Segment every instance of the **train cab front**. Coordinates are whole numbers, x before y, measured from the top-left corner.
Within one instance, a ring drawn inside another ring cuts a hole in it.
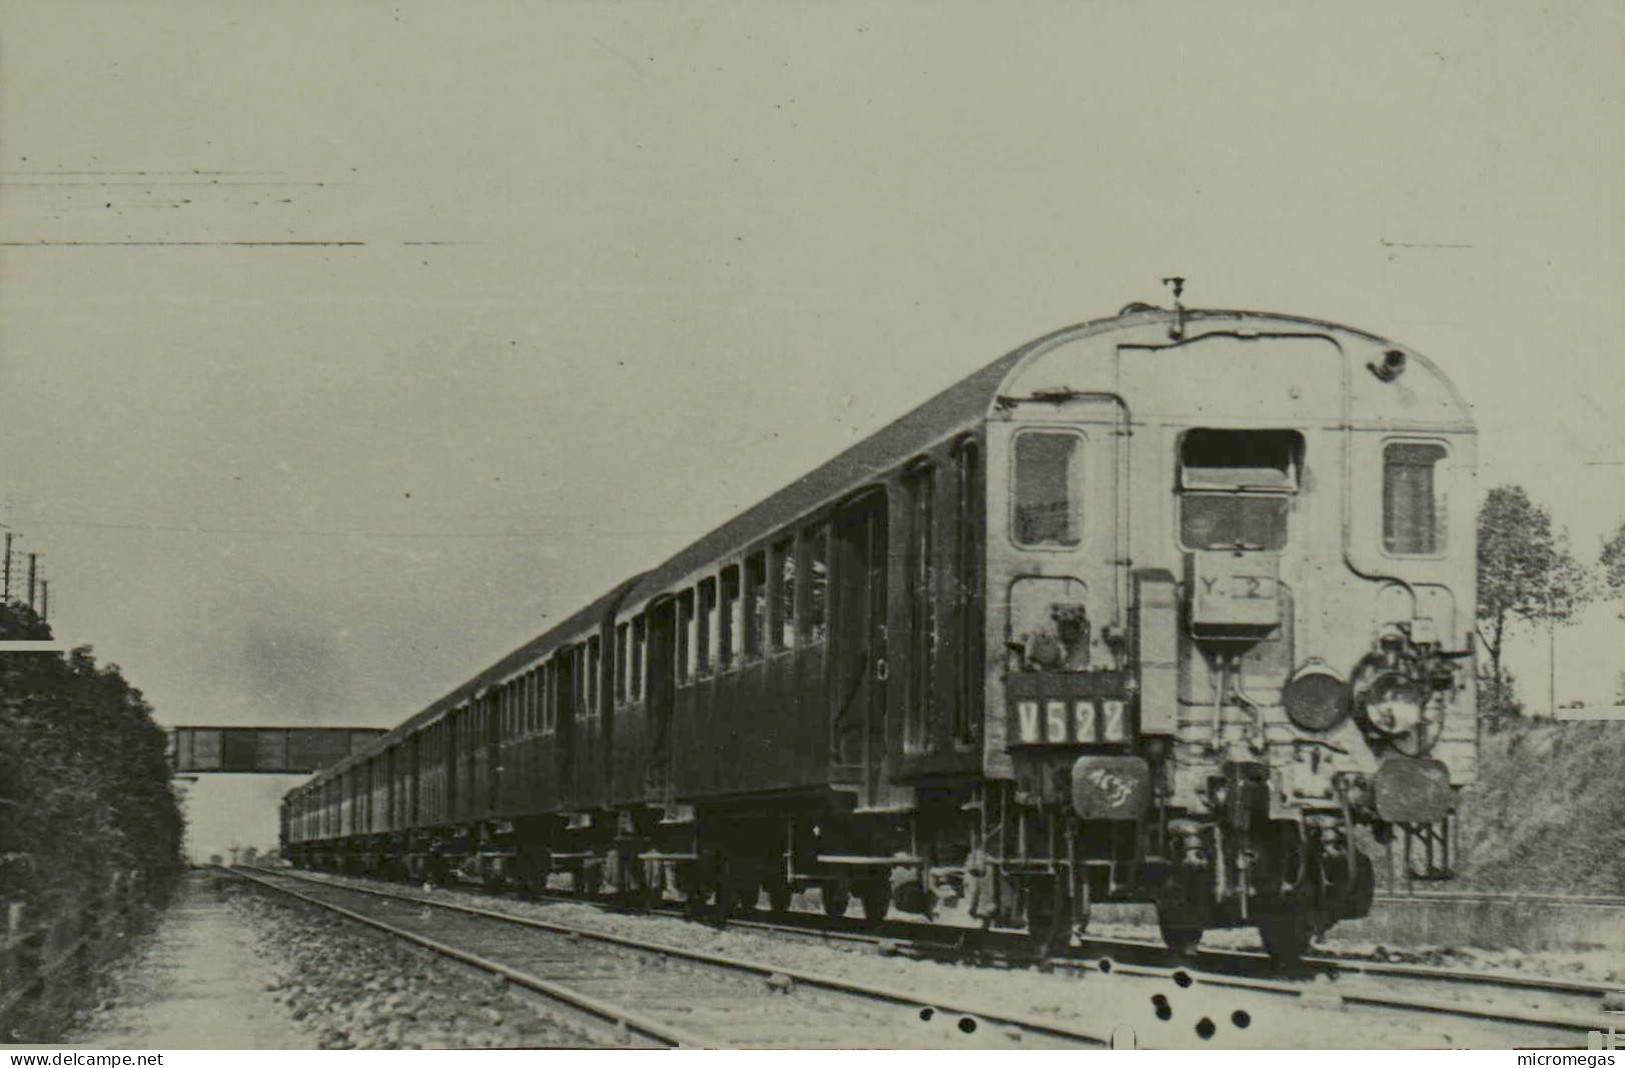
[[[1448,875],[1449,814],[1476,761],[1471,645],[1473,532],[1450,504],[1470,499],[1471,427],[1448,385],[1422,360],[1395,359],[1386,343],[1350,333],[1263,323],[1196,325],[1178,338],[1116,339],[1027,370],[1027,376],[1113,367],[1099,389],[1033,390],[1007,404],[1010,425],[989,431],[1009,459],[1004,514],[1011,550],[1005,573],[1005,662],[997,680],[1016,820],[989,828],[1030,926],[1062,901],[1084,922],[1089,899],[1154,902],[1166,942],[1185,951],[1210,927],[1256,926],[1272,955],[1291,961],[1334,921],[1366,915],[1375,889],[1371,847],[1402,835],[1412,875]],[[1402,394],[1394,384],[1408,362],[1413,373]]]

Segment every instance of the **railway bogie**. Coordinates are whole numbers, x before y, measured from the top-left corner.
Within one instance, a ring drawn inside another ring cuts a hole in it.
[[[428,880],[470,877],[494,886],[564,885],[647,901],[675,895],[712,911],[758,902],[783,910],[796,891],[817,889],[826,911],[843,915],[854,898],[870,920],[955,899],[988,924],[1028,927],[1041,946],[1066,938],[1099,901],[1153,901],[1171,947],[1188,948],[1213,926],[1257,926],[1271,953],[1289,960],[1327,925],[1368,910],[1374,878],[1355,831],[1403,837],[1422,877],[1446,875],[1454,794],[1475,775],[1471,492],[1475,436],[1466,404],[1422,356],[1361,331],[1279,315],[1140,309],[1049,335],[1002,358],[527,644],[355,756],[289,794],[283,819],[289,854],[304,861]]]

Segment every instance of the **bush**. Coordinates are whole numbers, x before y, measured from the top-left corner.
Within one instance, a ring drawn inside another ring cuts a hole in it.
[[[1508,729],[1522,720],[1525,709],[1516,692],[1516,681],[1510,672],[1504,672],[1499,680],[1489,672],[1481,672],[1478,677],[1477,700],[1477,709],[1480,722],[1488,733],[1495,734]]]
[[[1619,769],[1625,762],[1625,724],[1610,722],[1560,722],[1524,719],[1483,740],[1478,782],[1464,791],[1461,808],[1459,872],[1465,889],[1616,895],[1625,894],[1625,789],[1620,788]]]
[[[162,897],[179,873],[183,823],[177,798],[171,788],[166,739],[141,694],[123,678],[116,665],[98,666],[88,646],[68,653],[11,653],[0,655],[0,897],[54,910],[105,890],[115,872],[139,872],[144,885]],[[0,640],[49,639],[50,628],[27,607],[0,603]]]

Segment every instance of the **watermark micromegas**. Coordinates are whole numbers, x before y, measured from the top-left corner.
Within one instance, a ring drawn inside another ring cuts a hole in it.
[[[1517,1057],[1518,1065],[1542,1066],[1540,1068],[1611,1068],[1617,1061],[1611,1053],[1587,1053],[1519,1053]],[[1610,1041],[1611,1035],[1594,1031],[1589,1033],[1592,1043]],[[1592,1049],[1600,1048],[1593,1044]]]

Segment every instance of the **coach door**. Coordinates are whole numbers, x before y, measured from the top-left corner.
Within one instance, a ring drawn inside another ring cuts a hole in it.
[[[872,798],[880,784],[881,766],[885,750],[888,664],[886,627],[888,578],[887,507],[885,492],[876,489],[840,509],[833,518],[833,588],[830,681],[833,771],[836,782],[861,785]]]
[[[645,658],[646,684],[647,733],[649,748],[648,774],[654,783],[669,784],[672,752],[672,725],[675,701],[676,629],[676,600],[667,598],[648,611],[648,646]]]
[[[559,804],[567,808],[576,796],[573,771],[575,757],[576,713],[578,707],[577,646],[563,649],[554,659],[556,711],[556,780],[560,785]]]

